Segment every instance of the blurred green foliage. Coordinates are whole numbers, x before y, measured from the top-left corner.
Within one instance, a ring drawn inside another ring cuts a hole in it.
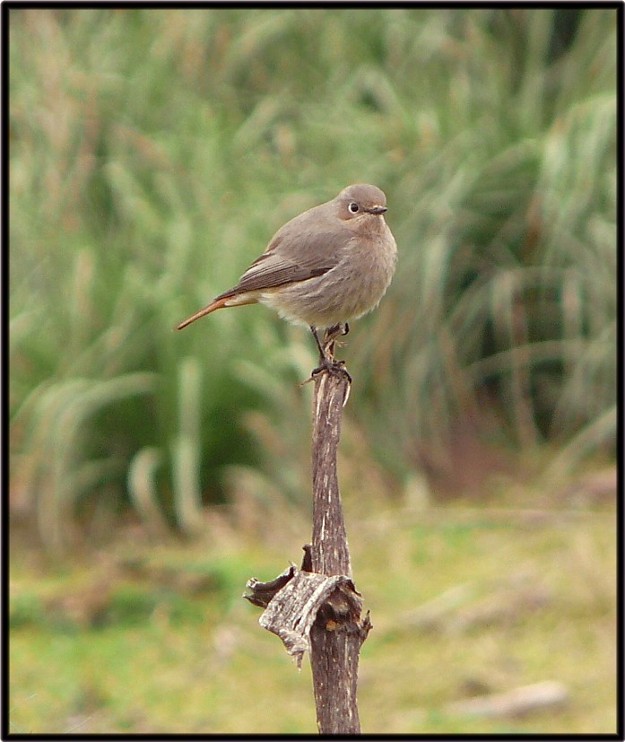
[[[616,256],[616,11],[612,9],[57,9],[10,9],[10,339],[11,503],[14,514],[35,522],[46,547],[62,550],[93,517],[110,524],[128,501],[149,527],[200,531],[203,503],[225,501],[248,475],[294,500],[305,497],[310,391],[297,388],[315,362],[312,343],[304,330],[286,326],[260,307],[220,313],[179,334],[171,331],[176,323],[233,283],[283,222],[353,182],[372,182],[386,190],[390,206],[388,218],[401,250],[398,274],[378,312],[354,325],[345,355],[355,383],[347,415],[368,460],[376,460],[399,484],[416,467],[429,466],[459,429],[525,449],[549,440],[567,452],[567,465],[597,451],[613,453],[615,434]]]

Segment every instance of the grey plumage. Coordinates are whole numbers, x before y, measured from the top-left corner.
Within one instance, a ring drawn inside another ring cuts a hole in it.
[[[395,268],[397,252],[395,240],[384,219],[387,198],[380,189],[372,185],[356,184],[347,187],[332,200],[308,210],[288,222],[276,232],[264,252],[247,270],[234,287],[216,297],[210,304],[179,325],[179,330],[202,316],[223,307],[259,302],[274,308],[284,319],[318,328],[330,327],[361,316],[377,306],[391,281]]]

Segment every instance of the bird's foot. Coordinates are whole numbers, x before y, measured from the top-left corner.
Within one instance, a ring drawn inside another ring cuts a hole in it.
[[[339,377],[345,377],[351,386],[352,378],[348,371],[347,372],[345,361],[327,357],[325,357],[320,359],[320,365],[311,372],[310,380],[313,380],[318,374],[327,373]]]
[[[318,375],[325,373],[340,378],[345,378],[351,387],[352,378],[348,371],[347,372],[345,361],[341,360],[337,360],[329,357],[320,358],[319,366],[312,370],[309,378],[299,384],[300,387],[315,380]]]
[[[334,349],[336,338],[340,335],[346,335],[349,331],[349,324],[345,322],[333,326],[326,329],[324,335],[323,342],[320,341],[317,330],[314,326],[310,326],[311,331],[315,340],[320,353],[319,366],[314,369],[308,379],[300,384],[301,386],[314,380],[316,376],[322,373],[326,373],[339,377],[341,376],[347,379],[350,386],[352,382],[352,378],[346,369],[344,361],[334,359]]]

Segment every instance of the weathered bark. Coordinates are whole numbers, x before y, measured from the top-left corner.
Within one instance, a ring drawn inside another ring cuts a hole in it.
[[[281,638],[289,654],[295,658],[299,668],[304,652],[311,652],[311,631],[315,623],[320,623],[329,631],[333,631],[360,615],[362,604],[352,582],[347,576],[339,575],[330,577],[298,569],[292,566],[276,579],[265,584],[253,579],[248,581],[247,586],[252,592],[245,596],[249,601],[266,609],[259,620],[260,625]]]
[[[351,564],[337,475],[337,450],[340,437],[340,427],[343,408],[346,397],[349,392],[349,380],[344,374],[319,373],[315,378],[312,447],[313,514],[312,549],[312,571],[327,575],[341,574],[351,576]]]
[[[312,544],[304,547],[305,554],[300,571],[292,566],[272,581],[263,583],[253,579],[246,584],[251,593],[243,596],[265,610],[259,621],[262,626],[280,637],[289,653],[296,658],[299,667],[304,651],[310,653],[318,727],[321,734],[360,734],[360,727],[356,697],[360,648],[371,627],[368,613],[361,619],[362,601],[351,579],[351,565],[337,475],[337,452],[342,412],[349,393],[351,378],[339,363],[315,374],[312,462],[313,478],[313,521]]]
[[[345,575],[351,577],[351,564],[337,475],[337,449],[339,441],[342,412],[350,387],[349,375],[342,373],[320,373],[315,378],[313,425],[312,472],[313,484],[313,527],[311,555],[313,572],[328,575]],[[360,648],[370,628],[369,618],[360,619],[361,600],[357,600],[357,610],[336,610],[334,616],[325,617],[320,613],[310,632],[310,653],[319,733],[361,733],[356,696]]]

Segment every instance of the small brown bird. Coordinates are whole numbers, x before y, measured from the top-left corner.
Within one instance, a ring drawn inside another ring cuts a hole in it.
[[[218,309],[259,302],[276,310],[281,317],[297,324],[305,324],[310,327],[320,353],[320,368],[329,368],[336,364],[330,349],[335,338],[349,331],[348,321],[359,317],[375,308],[388,288],[395,269],[397,256],[396,242],[383,216],[387,210],[385,193],[373,185],[355,184],[345,188],[332,200],[308,210],[288,222],[276,232],[262,255],[253,262],[234,287],[216,297],[211,303],[182,322],[176,329],[182,329],[196,320]],[[318,330],[326,328],[323,342],[319,339]]]

